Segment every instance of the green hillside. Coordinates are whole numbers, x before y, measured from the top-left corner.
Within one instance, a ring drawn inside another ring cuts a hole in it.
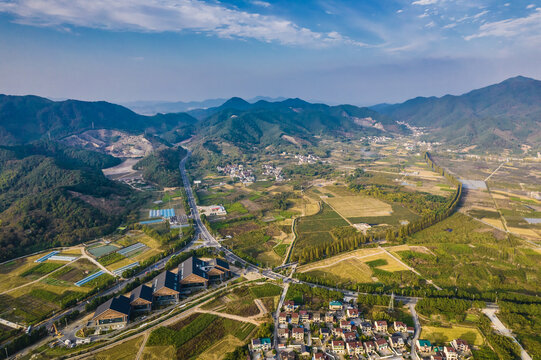
[[[459,145],[472,145],[476,144],[483,148],[515,148],[524,143],[536,146],[541,142],[541,81],[522,77],[516,77],[504,81],[498,84],[475,90],[463,95],[457,96],[446,95],[440,98],[433,97],[427,98],[419,97],[401,104],[379,107],[380,111],[399,121],[405,121],[413,125],[427,127],[432,129],[431,138]]]
[[[110,156],[89,151],[67,148],[52,142],[43,142],[35,144],[15,147],[0,147],[0,261],[49,247],[79,243],[113,231],[128,214],[134,203],[136,196],[129,187],[111,181],[104,177],[100,169],[104,166],[111,166],[117,164],[119,160]]]
[[[57,139],[72,134],[91,129],[112,129],[135,133],[159,134],[168,133],[171,140],[189,136],[196,120],[187,114],[183,113],[175,114],[160,114],[153,116],[145,116],[139,115],[124,107],[106,102],[89,102],[70,100],[57,102],[35,96],[16,96],[0,95],[0,145],[10,145],[23,144],[45,138]],[[175,136],[175,130],[180,130],[180,136]]]
[[[319,137],[353,137],[365,134],[375,135],[386,134],[390,136],[394,133],[407,131],[395,123],[392,119],[367,108],[361,108],[350,105],[330,106],[323,104],[312,104],[299,99],[289,99],[279,102],[273,102],[261,101],[251,104],[239,98],[232,98],[220,107],[191,112],[195,117],[204,118],[198,125],[198,134],[207,139],[224,140],[242,149],[263,148],[269,146],[286,146],[290,145],[301,146],[316,145]]]

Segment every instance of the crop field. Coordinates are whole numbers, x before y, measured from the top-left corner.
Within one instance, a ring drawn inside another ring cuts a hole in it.
[[[366,196],[356,195],[352,195],[348,196],[340,196],[328,197],[325,201],[337,212],[345,218],[366,217],[389,216],[392,214],[392,209],[391,205],[377,199]]]
[[[0,265],[0,291],[2,292],[7,290],[24,284],[34,280],[32,277],[24,277],[23,274],[33,268],[38,264],[33,261],[43,256],[46,252],[40,254],[10,261]]]
[[[100,352],[94,356],[94,359],[99,360],[128,360],[135,359],[138,352],[143,341],[143,336],[140,336],[133,339],[124,342],[107,350]]]
[[[203,306],[203,309],[224,312],[229,314],[247,316],[253,316],[259,314],[259,309],[254,302],[255,299],[260,298],[272,298],[281,294],[281,288],[272,284],[267,284],[251,287],[244,286],[236,289],[222,296],[211,301]]]
[[[250,334],[254,331],[255,325],[243,323],[213,315],[207,314],[195,314],[168,327],[161,327],[153,331],[148,340],[147,345],[144,350],[144,359],[153,359],[152,353],[156,354],[158,350],[166,350],[166,359],[169,355],[169,347],[173,348],[175,352],[173,358],[184,359],[198,358],[208,350],[215,348],[216,343],[222,341],[229,336],[233,336],[242,343],[246,342]],[[215,351],[211,350],[211,356]],[[160,356],[161,359],[165,358]]]
[[[106,255],[120,249],[120,247],[112,245],[101,245],[103,246],[98,246],[87,249],[89,250],[87,251],[95,257],[98,258],[102,256]]]
[[[88,289],[75,287],[72,283],[67,283],[48,278],[42,281],[34,283],[6,294],[0,295],[0,317],[17,323],[30,324],[38,322],[55,311],[59,310],[64,302],[79,298],[86,293]]]
[[[484,344],[483,337],[477,328],[455,325],[451,327],[441,327],[427,326],[423,325],[422,327],[421,338],[429,340],[434,344],[441,345],[448,344],[451,340],[459,338],[465,340],[470,344],[479,346]]]
[[[232,335],[227,335],[225,338],[217,342],[197,357],[198,359],[205,360],[218,360],[223,359],[226,353],[234,351],[236,347],[241,346],[245,343]]]
[[[304,273],[313,277],[322,278],[334,281],[338,284],[351,283],[366,283],[375,281],[372,269],[373,268],[391,272],[410,270],[381,249],[375,248],[368,248],[353,251],[302,266],[297,269],[297,272]],[[409,248],[406,246],[401,246],[400,249]],[[390,248],[391,252],[394,249]]]
[[[298,236],[295,244],[294,251],[302,251],[303,247],[325,243],[329,243],[335,241],[329,232],[336,227],[350,226],[347,222],[327,204],[323,203],[321,205],[321,210],[316,214],[311,216],[303,217],[298,220],[296,229]]]
[[[50,275],[51,278],[70,283],[74,283],[84,278],[93,272],[97,270],[97,266],[91,262],[87,259],[81,258],[74,262],[57,271]]]
[[[425,253],[409,251],[397,251],[401,258],[425,277],[434,280],[439,286],[468,288],[473,287],[481,291],[498,290],[517,291],[521,292],[528,291],[537,292],[541,291],[541,255],[515,237],[506,238],[506,234],[464,215],[457,213],[437,224],[413,235],[408,240],[409,245],[424,245],[430,252]],[[520,271],[517,271],[517,260],[521,263]]]
[[[392,216],[382,216],[360,217],[349,218],[348,220],[354,223],[367,223],[371,225],[399,225],[404,221],[410,222],[419,218],[419,216],[408,209],[400,205],[396,204],[392,204]]]

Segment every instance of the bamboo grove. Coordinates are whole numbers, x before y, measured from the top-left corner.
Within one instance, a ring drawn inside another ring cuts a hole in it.
[[[335,240],[334,242],[307,247],[298,255],[294,256],[291,260],[296,261],[302,264],[333,256],[342,252],[349,251],[356,249],[360,246],[370,244],[377,240],[381,240],[385,239],[388,242],[403,242],[407,236],[429,227],[443,220],[451,215],[455,210],[461,198],[462,192],[462,185],[458,179],[435,163],[427,151],[424,155],[424,159],[430,168],[444,177],[457,188],[452,195],[438,207],[430,211],[425,211],[420,218],[405,225],[383,231],[371,233],[366,235],[351,228],[336,228],[331,232]],[[376,191],[370,192],[370,196],[386,200],[381,192]],[[350,185],[350,189],[359,191],[359,189]]]

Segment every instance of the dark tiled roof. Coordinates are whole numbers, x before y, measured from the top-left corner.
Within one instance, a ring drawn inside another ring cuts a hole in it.
[[[95,312],[94,317],[95,318],[106,311],[110,309],[116,311],[125,315],[129,316],[131,308],[130,305],[130,299],[124,296],[120,296],[118,297],[112,298],[107,301],[99,306],[98,307]]]
[[[205,262],[197,258],[192,256],[179,265],[178,272],[180,279],[183,279],[192,274],[194,274],[205,279],[208,279],[208,275],[203,268],[206,266]]]
[[[140,285],[140,286],[136,288],[131,292],[130,299],[130,303],[138,299],[142,299],[147,301],[152,302],[152,292],[153,294],[152,288],[149,287],[145,285]]]
[[[214,266],[218,266],[229,270],[229,264],[225,261],[221,259],[217,258],[214,258],[209,261],[208,262],[209,265]]]
[[[176,291],[178,291],[178,286],[177,275],[169,271],[164,271],[155,278],[153,284],[153,288],[154,286],[153,292],[155,292],[165,287],[166,288]]]

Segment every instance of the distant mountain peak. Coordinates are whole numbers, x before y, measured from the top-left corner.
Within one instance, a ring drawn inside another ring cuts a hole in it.
[[[239,97],[232,97],[219,107],[222,108],[244,108],[250,106],[251,104],[245,100]]]

